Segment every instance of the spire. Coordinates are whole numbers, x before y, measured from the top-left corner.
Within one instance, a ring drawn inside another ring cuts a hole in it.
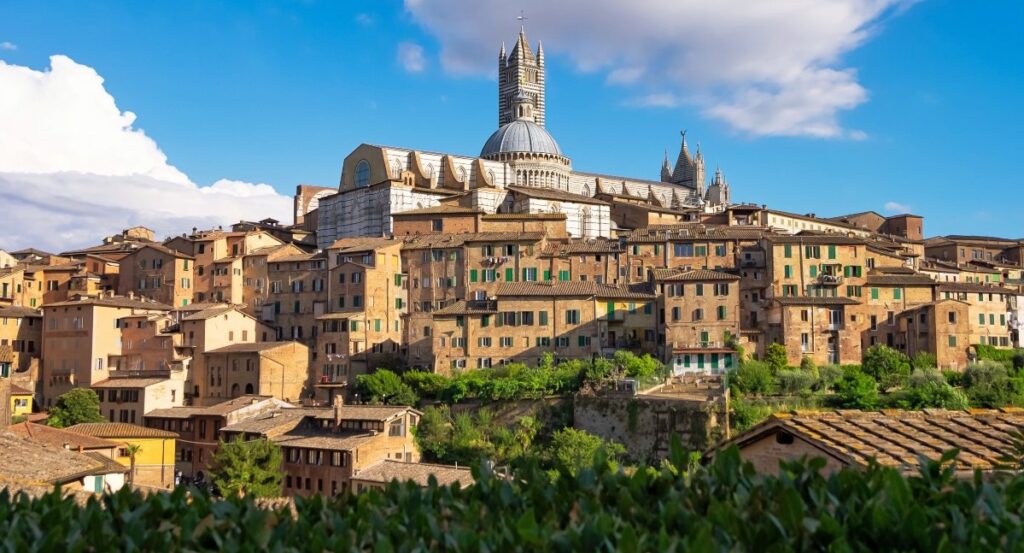
[[[667,148],[664,152],[664,156],[663,163],[661,169],[661,182],[670,182],[672,176],[671,169],[667,152]]]
[[[500,50],[499,55],[499,59],[500,61],[504,61],[506,57],[506,49],[504,41],[502,41]]]
[[[689,183],[693,178],[693,160],[689,152],[686,140],[686,130],[682,130],[680,134],[682,138],[681,141],[680,152],[677,159],[675,167],[672,174],[672,182],[678,184]]]
[[[536,59],[539,66],[544,66],[544,53],[542,43],[541,41],[538,41],[537,52]]]

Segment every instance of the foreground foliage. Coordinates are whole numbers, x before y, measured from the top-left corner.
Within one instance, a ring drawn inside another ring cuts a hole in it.
[[[52,493],[35,500],[0,493],[0,547],[9,551],[84,551],[114,549],[125,551],[204,551],[435,551],[866,551],[1018,551],[1024,548],[1024,477],[958,480],[935,464],[926,465],[918,476],[906,477],[891,469],[847,470],[825,478],[816,471],[824,462],[790,463],[779,476],[760,477],[731,450],[722,454],[706,469],[690,467],[690,458],[675,449],[671,463],[626,474],[600,458],[573,477],[567,470],[551,478],[541,469],[523,469],[512,482],[478,470],[478,484],[465,489],[391,484],[386,490],[331,498],[296,499],[294,508],[261,508],[249,498],[218,501],[201,494],[190,496],[184,491],[144,496],[124,490],[81,507]]]

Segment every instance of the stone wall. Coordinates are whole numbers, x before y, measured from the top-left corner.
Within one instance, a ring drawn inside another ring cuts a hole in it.
[[[702,451],[725,435],[727,424],[723,401],[709,401],[689,400],[652,396],[601,396],[578,394],[574,399],[574,427],[625,445],[628,457],[638,460],[654,460],[667,458],[672,436],[678,435],[684,448],[693,451]]]

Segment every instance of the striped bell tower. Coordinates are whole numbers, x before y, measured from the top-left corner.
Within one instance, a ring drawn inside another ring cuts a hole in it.
[[[507,55],[503,43],[499,53],[498,76],[498,127],[516,120],[513,105],[515,98],[522,93],[531,99],[533,106],[532,112],[537,125],[545,126],[545,64],[542,44],[538,42],[537,54],[534,54],[525,36],[525,27],[522,27],[511,53]]]

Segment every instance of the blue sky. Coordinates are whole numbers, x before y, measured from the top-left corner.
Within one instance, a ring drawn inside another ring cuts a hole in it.
[[[886,203],[899,203],[926,217],[926,234],[988,234],[1024,237],[1020,216],[1022,128],[1024,121],[1024,2],[990,1],[975,9],[951,0],[900,3],[850,21],[827,14],[818,35],[809,36],[817,20],[797,17],[792,30],[758,39],[760,15],[714,29],[722,17],[704,24],[708,39],[644,41],[642,23],[592,16],[576,21],[571,11],[528,0],[527,34],[531,41],[544,40],[548,61],[548,126],[577,169],[656,179],[664,149],[674,158],[681,128],[701,144],[711,171],[720,163],[738,201],[751,201],[786,210],[831,215],[871,209],[886,213]],[[119,109],[137,114],[134,122],[192,182],[206,184],[225,178],[250,183],[267,183],[288,196],[299,182],[335,186],[343,157],[362,141],[474,155],[496,126],[494,64],[500,42],[515,40],[518,6],[482,3],[489,14],[476,17],[469,0],[245,2],[0,1],[0,60],[9,65],[47,71],[51,55],[62,54],[98,73]],[[798,63],[804,76],[780,81],[759,74],[757,67],[736,75],[751,51],[779,47],[769,60],[791,57],[801,39],[809,50],[837,36],[834,44]],[[739,116],[722,115],[721,106],[743,104],[747,94],[782,88],[778,101],[744,107]],[[772,109],[804,110],[796,122],[773,123]],[[623,45],[584,42],[601,33],[623,35]],[[637,8],[660,20],[656,0]],[[421,47],[422,64],[398,55]],[[839,84],[821,84],[834,70],[841,72]],[[807,105],[845,96],[835,107]],[[643,77],[620,77],[640,65],[646,72]],[[664,36],[675,34],[667,21]],[[806,91],[823,86],[817,97]]]

